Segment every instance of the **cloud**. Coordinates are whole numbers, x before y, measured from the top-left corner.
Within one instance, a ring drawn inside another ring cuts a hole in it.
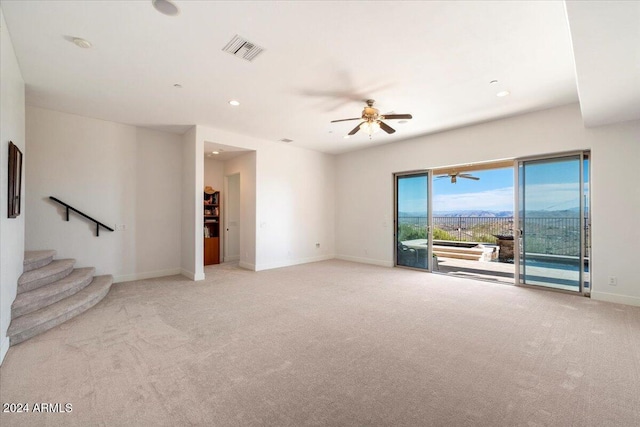
[[[444,194],[435,195],[433,201],[433,211],[441,211],[481,210],[494,211],[505,211],[514,210],[514,198],[513,187],[506,187],[497,189],[475,192],[448,195]],[[575,208],[579,206],[580,199],[578,183],[564,183],[562,184],[538,184],[527,186],[525,194],[526,206],[528,210],[559,210]]]
[[[446,195],[435,195],[433,199],[433,211],[483,210],[500,211],[513,210],[514,200],[513,187],[507,187],[498,189],[476,192]]]
[[[512,186],[496,189],[456,194],[435,194],[433,200],[433,211],[456,211],[475,210],[498,211],[514,211],[514,191]],[[580,200],[578,183],[560,183],[558,184],[536,184],[527,186],[525,194],[526,206],[528,210],[559,210],[570,209],[579,207]],[[426,200],[422,198],[400,200],[400,212],[421,212],[425,211]],[[585,183],[585,190],[588,190],[588,183]]]
[[[548,184],[539,184],[527,186],[525,190],[525,201],[527,210],[559,210],[575,208],[579,207],[580,202],[579,183]]]

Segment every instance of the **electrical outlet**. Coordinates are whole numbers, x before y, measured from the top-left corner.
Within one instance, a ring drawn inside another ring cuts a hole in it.
[[[320,248],[320,243],[316,243],[315,246],[316,248]]]
[[[612,286],[616,286],[617,284],[617,277],[613,276],[609,276],[608,281],[608,285]]]

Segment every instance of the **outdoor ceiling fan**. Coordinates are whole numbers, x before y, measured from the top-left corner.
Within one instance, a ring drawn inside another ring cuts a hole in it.
[[[451,183],[455,184],[457,182],[457,178],[462,178],[474,180],[479,180],[480,178],[467,173],[459,173],[454,171],[445,175],[441,175],[436,177],[437,179],[450,177],[451,181]]]
[[[332,123],[355,120],[363,120],[355,128],[348,133],[348,137],[355,134],[360,130],[367,132],[370,138],[373,133],[381,129],[389,134],[395,133],[395,130],[381,120],[406,119],[404,120],[412,119],[412,114],[393,114],[383,115],[379,114],[379,110],[373,107],[374,101],[372,98],[365,101],[367,105],[363,110],[362,114],[360,118],[353,118],[336,120],[330,121]]]

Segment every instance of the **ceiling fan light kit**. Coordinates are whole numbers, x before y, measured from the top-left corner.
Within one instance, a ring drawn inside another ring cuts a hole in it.
[[[380,128],[380,124],[377,122],[374,121],[370,122],[364,122],[359,125],[360,130],[361,130],[369,134],[370,138],[373,133],[379,132]]]
[[[396,132],[393,128],[386,124],[383,120],[388,120],[401,119],[405,121],[412,118],[412,114],[398,114],[380,115],[379,110],[373,107],[375,101],[372,99],[367,99],[365,107],[360,118],[354,118],[334,120],[330,122],[332,123],[355,120],[362,120],[362,122],[348,133],[347,136],[351,136],[355,134],[360,130],[367,133],[370,139],[373,134],[381,129],[387,133],[392,134]]]

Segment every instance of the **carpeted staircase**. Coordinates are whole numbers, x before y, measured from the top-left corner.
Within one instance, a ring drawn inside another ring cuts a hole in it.
[[[25,251],[23,272],[18,281],[17,295],[12,307],[12,320],[7,333],[12,346],[54,327],[84,312],[96,304],[106,296],[110,289],[113,279],[111,275],[94,276],[95,269],[91,267],[74,269],[75,260],[69,259],[53,260],[56,251],[50,250],[44,251]]]

